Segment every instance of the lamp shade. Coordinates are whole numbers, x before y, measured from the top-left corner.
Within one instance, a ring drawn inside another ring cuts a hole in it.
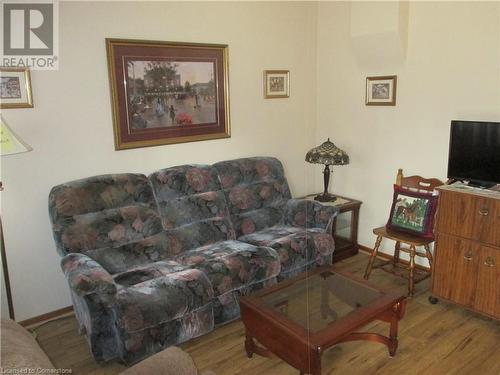
[[[305,160],[310,163],[322,164],[327,165],[342,165],[349,164],[349,157],[344,151],[340,149],[328,138],[328,140],[320,145],[310,150],[306,155]]]
[[[26,152],[30,151],[33,149],[14,133],[6,123],[3,118],[0,118],[0,156],[4,156]]]

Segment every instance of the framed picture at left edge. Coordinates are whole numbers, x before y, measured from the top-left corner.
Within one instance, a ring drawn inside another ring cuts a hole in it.
[[[30,72],[28,68],[20,68],[0,67],[0,109],[19,108],[32,108],[33,104],[31,83]]]
[[[215,139],[230,137],[228,69],[228,45],[113,39],[106,39],[114,125],[115,150]]]

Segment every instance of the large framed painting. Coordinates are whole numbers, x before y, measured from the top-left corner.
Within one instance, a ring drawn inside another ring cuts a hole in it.
[[[228,45],[113,39],[106,39],[113,112],[115,145],[117,150],[230,137],[228,70]]]
[[[0,67],[0,109],[19,108],[32,108],[33,106],[31,83],[30,72],[28,68],[22,68]]]

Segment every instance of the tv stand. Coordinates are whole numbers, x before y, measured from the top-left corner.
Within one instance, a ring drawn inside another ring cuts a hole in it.
[[[493,318],[500,319],[500,251],[500,192],[489,190],[466,189],[462,187],[445,185],[438,188],[439,194],[439,203],[436,221],[435,259],[432,270],[432,295],[429,302],[436,303],[435,297],[459,304],[465,307]]]

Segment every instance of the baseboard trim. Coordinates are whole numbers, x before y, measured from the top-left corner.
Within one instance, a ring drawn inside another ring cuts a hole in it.
[[[68,313],[73,312],[73,306],[69,306],[56,310],[37,316],[18,322],[21,326],[26,327],[41,323],[45,321],[51,320],[55,318],[57,318]]]
[[[393,256],[379,251],[376,257],[386,260],[393,260],[394,258]],[[369,255],[372,251],[372,248],[362,245],[358,245],[360,251]],[[427,272],[431,272],[430,268],[426,266],[418,265],[420,264],[415,264],[415,268]],[[409,262],[403,259],[400,259],[400,263],[409,266]]]

